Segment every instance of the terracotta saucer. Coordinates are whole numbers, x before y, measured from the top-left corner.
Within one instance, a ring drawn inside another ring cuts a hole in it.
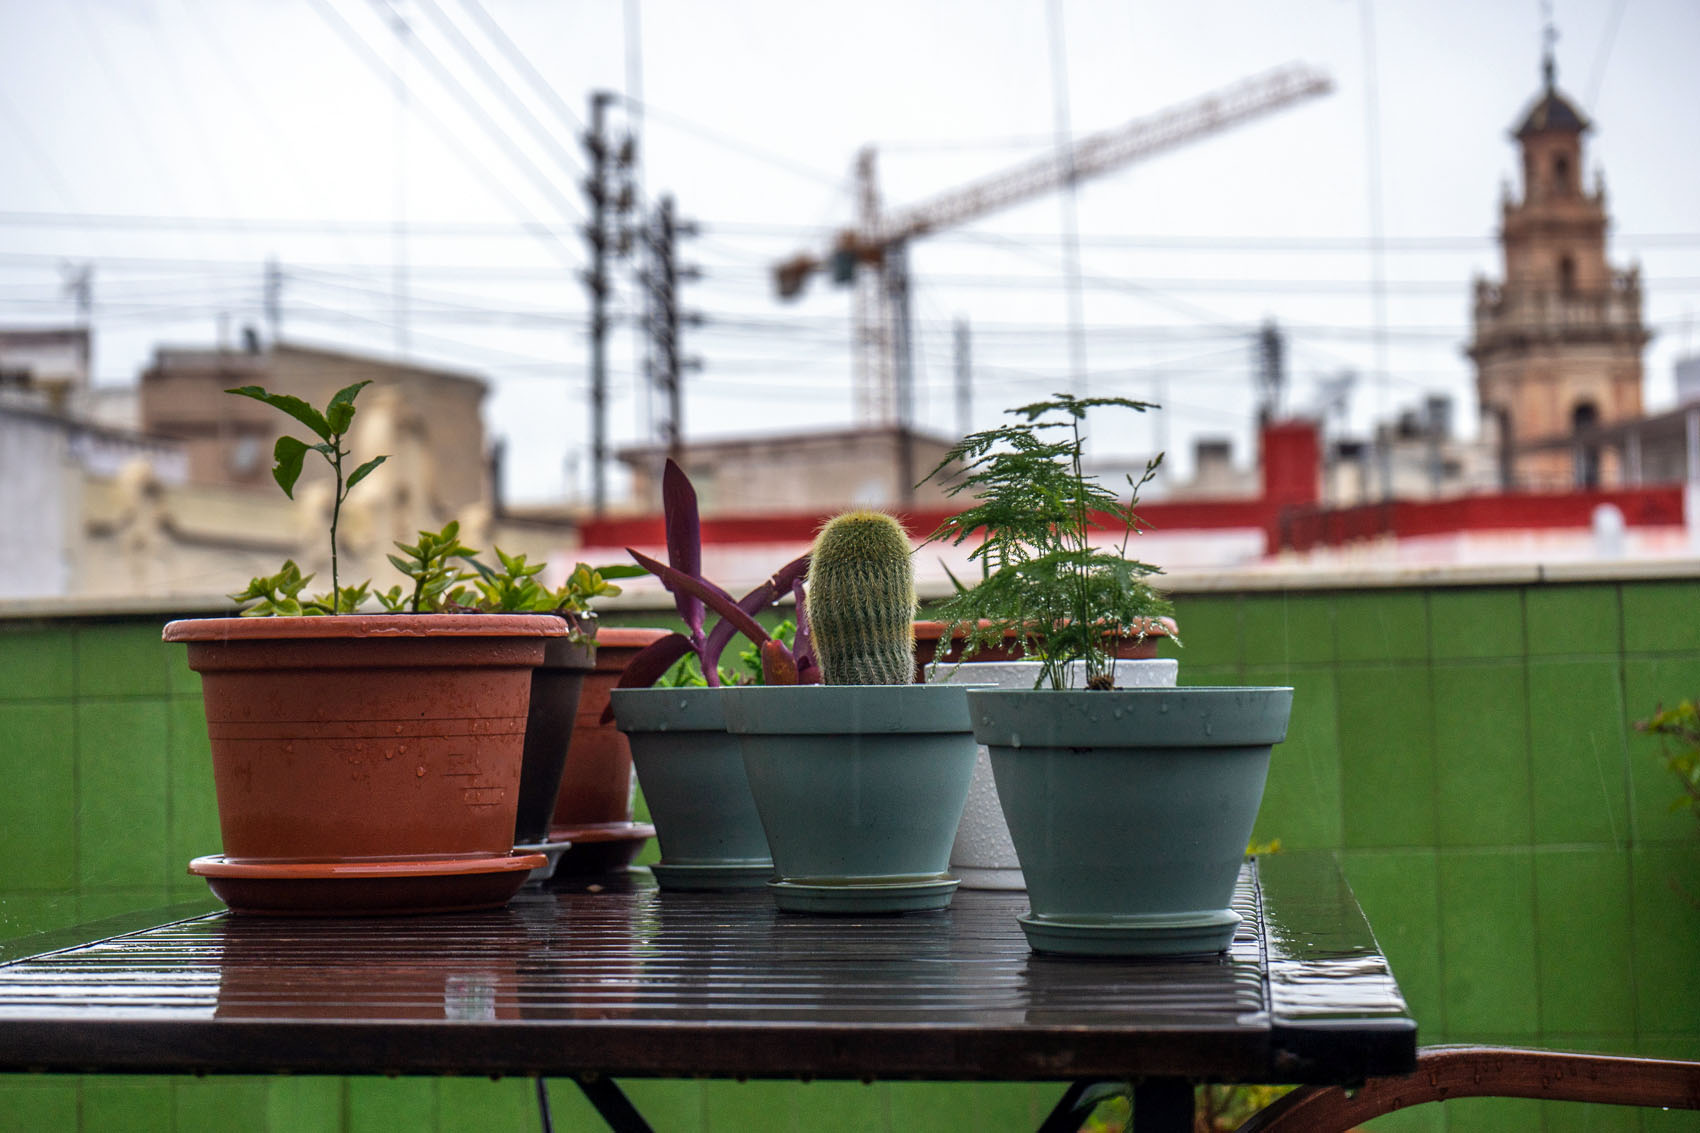
[[[573,877],[594,876],[622,871],[633,862],[656,831],[652,824],[633,822],[613,822],[551,827],[550,841],[571,841],[571,848],[559,859],[552,881]]]
[[[427,913],[498,907],[510,899],[534,869],[548,864],[542,853],[466,857],[320,863],[248,863],[227,861],[221,854],[198,858],[189,863],[188,872],[205,877],[214,894],[234,912],[286,916],[352,916]]]

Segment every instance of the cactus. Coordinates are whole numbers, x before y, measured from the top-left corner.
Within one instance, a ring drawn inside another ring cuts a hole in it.
[[[805,608],[823,683],[834,685],[875,684],[907,684],[913,682],[913,617],[916,606],[910,543],[901,525],[890,516],[878,512],[856,511],[835,516],[818,534],[812,548]]]

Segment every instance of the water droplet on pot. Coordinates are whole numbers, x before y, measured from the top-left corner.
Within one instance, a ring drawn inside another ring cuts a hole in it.
[[[424,765],[418,765],[416,768],[416,777],[424,777],[427,773],[426,769]]]
[[[1168,701],[1164,700],[1159,702],[1159,714],[1167,714],[1169,710],[1169,706]]]
[[[1023,745],[1019,734],[1012,733],[1010,737],[1010,747],[1018,749]]]
[[[1204,724],[1204,731],[1207,736],[1213,735],[1213,725],[1207,721]]]
[[[400,724],[395,724],[394,727],[394,734],[398,735],[402,734],[403,730],[403,726]]]
[[[398,754],[405,754],[407,750],[407,746],[404,744],[398,746],[397,751]]]

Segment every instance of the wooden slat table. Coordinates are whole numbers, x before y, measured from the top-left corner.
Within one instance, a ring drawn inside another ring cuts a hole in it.
[[[1329,856],[1288,853],[1246,864],[1234,900],[1245,921],[1224,957],[1142,962],[1044,957],[1030,953],[1015,917],[1026,910],[1026,895],[960,891],[949,911],[882,918],[817,918],[776,913],[766,894],[660,894],[642,871],[601,891],[524,893],[504,910],[406,918],[293,920],[202,914],[31,954],[0,965],[0,1071],[528,1075],[574,1077],[616,1126],[641,1127],[610,1080],[628,1076],[1072,1081],[1065,1107],[1096,1081],[1135,1082],[1139,1128],[1190,1122],[1191,1082],[1352,1083],[1413,1068],[1417,1028],[1353,898]],[[1070,1127],[1062,1105],[1047,1127]]]

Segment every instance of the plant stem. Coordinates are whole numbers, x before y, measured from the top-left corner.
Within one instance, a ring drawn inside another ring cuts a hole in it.
[[[332,578],[332,613],[335,614],[340,604],[340,589],[338,571],[337,532],[341,506],[346,494],[342,469],[342,458],[344,454],[340,447],[342,437],[340,433],[331,440],[335,456],[330,458],[336,481],[336,489],[330,526]]]

